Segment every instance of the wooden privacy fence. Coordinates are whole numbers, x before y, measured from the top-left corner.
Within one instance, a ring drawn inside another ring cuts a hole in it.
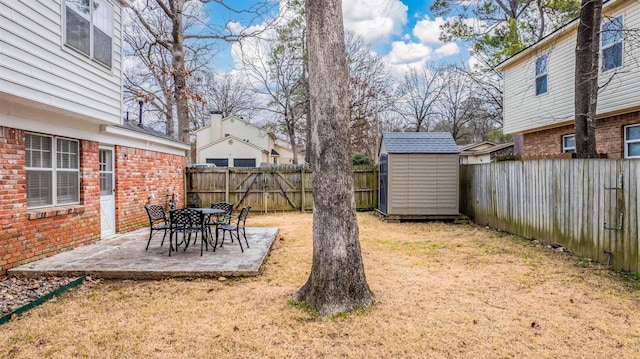
[[[209,206],[211,202],[224,201],[234,203],[234,210],[248,205],[252,206],[252,210],[263,211],[301,211],[312,210],[313,201],[312,182],[312,171],[307,167],[243,168],[215,167],[209,168],[186,168],[186,180],[187,206]],[[370,166],[355,166],[354,171],[355,202],[357,210],[372,210],[377,208],[378,192],[378,171],[376,167]]]
[[[461,194],[460,209],[478,224],[486,225],[525,237],[538,239],[544,242],[561,244],[577,255],[612,265],[616,268],[636,272],[640,271],[638,243],[640,200],[638,189],[640,182],[640,160],[609,160],[605,159],[579,160],[554,159],[518,162],[502,162],[483,165],[466,165],[461,167]]]

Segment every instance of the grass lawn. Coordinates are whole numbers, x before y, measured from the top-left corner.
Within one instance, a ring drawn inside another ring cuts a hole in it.
[[[280,233],[261,275],[254,278],[220,280],[212,279],[149,281],[94,281],[47,303],[0,327],[0,358],[430,358],[638,358],[640,354],[640,294],[633,281],[628,281],[609,271],[524,240],[475,226],[434,223],[385,224],[371,214],[358,214],[363,255],[368,282],[379,301],[370,308],[331,318],[320,318],[291,300],[291,296],[305,281],[312,264],[311,214],[286,214],[250,216],[247,225],[279,227]]]

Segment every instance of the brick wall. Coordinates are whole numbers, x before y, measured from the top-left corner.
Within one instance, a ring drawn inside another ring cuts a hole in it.
[[[99,239],[100,234],[99,173],[97,169],[98,157],[98,143],[80,140],[81,161],[80,168],[82,174],[80,199],[81,205],[32,210],[27,209],[25,153],[25,131],[4,127],[0,127],[0,274],[4,274],[8,269],[35,260],[49,256]]]
[[[597,120],[596,127],[596,132],[597,152],[605,154],[609,158],[624,158],[624,135],[623,130],[624,126],[640,123],[640,111],[627,114],[619,115]],[[562,135],[573,134],[575,130],[573,125],[569,125],[527,134],[524,134],[524,139],[523,154],[530,155],[557,154],[562,153]]]
[[[115,150],[116,164],[116,223],[118,232],[126,232],[149,225],[148,218],[144,206],[151,203],[167,204],[168,199],[165,195],[174,193],[180,207],[184,200],[184,177],[185,157],[157,152],[127,147],[116,146]]]
[[[0,126],[0,275],[5,274],[7,269],[99,240],[101,231],[100,210],[99,142],[80,140],[80,205],[28,210],[27,205],[25,149],[25,131]],[[120,146],[115,146],[116,190],[116,224],[118,232],[123,232],[149,225],[144,205],[151,202],[166,204],[165,194],[174,192],[181,204],[184,192],[183,185],[184,157]]]

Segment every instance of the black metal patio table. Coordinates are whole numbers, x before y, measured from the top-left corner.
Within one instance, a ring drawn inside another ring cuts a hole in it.
[[[225,213],[225,211],[221,209],[207,207],[203,207],[201,208],[192,208],[193,210],[200,211],[206,218],[207,216],[207,223],[211,223],[211,217],[213,216],[217,216]],[[218,240],[218,232],[216,227],[215,243],[212,243],[210,238],[206,238],[208,244],[212,244],[214,253],[217,246]],[[211,230],[209,226],[209,234],[211,234]],[[202,254],[202,244],[201,246],[201,256]]]

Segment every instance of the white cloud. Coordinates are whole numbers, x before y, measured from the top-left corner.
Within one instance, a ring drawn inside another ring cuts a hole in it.
[[[441,57],[445,57],[449,56],[456,55],[460,53],[460,49],[458,45],[457,44],[452,42],[453,43],[449,43],[445,44],[437,49],[436,49],[435,53]]]
[[[417,37],[422,43],[429,44],[438,44],[443,42],[439,39],[441,32],[440,28],[446,21],[441,17],[436,18],[434,21],[426,17],[424,19],[417,22],[413,30],[413,35]]]
[[[342,5],[345,29],[354,33],[373,45],[382,44],[390,40],[391,36],[396,35],[401,35],[403,26],[407,23],[407,17],[408,7],[398,0],[344,0]]]
[[[408,43],[400,41],[392,42],[391,50],[384,58],[390,66],[405,65],[422,65],[432,58],[433,49],[423,44],[417,43]]]

